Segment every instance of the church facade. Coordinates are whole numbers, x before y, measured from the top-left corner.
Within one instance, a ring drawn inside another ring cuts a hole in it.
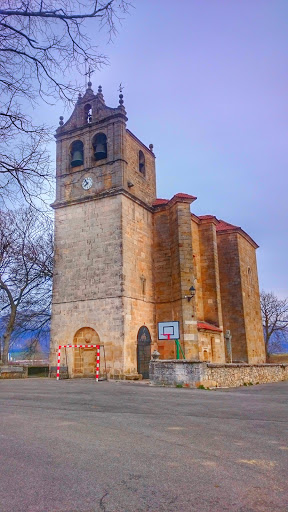
[[[51,336],[51,365],[56,365],[58,345],[100,344],[104,347],[108,376],[116,378],[146,377],[151,352],[157,348],[162,359],[173,359],[176,355],[175,341],[171,340],[158,341],[157,322],[179,321],[181,346],[186,359],[224,363],[227,359],[224,336],[228,329],[232,336],[232,360],[253,363],[266,362],[261,318],[256,258],[257,245],[245,231],[211,215],[197,216],[191,212],[191,205],[197,198],[189,194],[177,193],[170,199],[158,199],[156,194],[155,157],[152,144],[148,148],[126,127],[127,119],[122,93],[117,108],[106,107],[101,86],[94,95],[90,81],[84,97],[80,95],[70,119],[64,124],[62,116],[57,130],[56,199],[52,206],[55,210],[55,260]],[[95,365],[95,355],[92,349],[76,349],[66,354],[70,377],[92,376]]]

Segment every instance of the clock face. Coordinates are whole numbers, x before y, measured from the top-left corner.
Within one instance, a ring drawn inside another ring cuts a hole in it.
[[[92,187],[93,181],[91,177],[85,177],[82,182],[82,187],[84,190],[88,190]]]

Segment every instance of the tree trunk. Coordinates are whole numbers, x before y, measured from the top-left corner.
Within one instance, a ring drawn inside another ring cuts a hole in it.
[[[5,332],[3,336],[3,346],[2,361],[4,365],[8,363],[8,356],[11,337],[14,327],[16,315],[16,311],[17,309],[15,305],[11,306],[10,318],[6,328]]]
[[[263,328],[264,326],[264,337],[265,343],[266,361],[267,361],[269,357],[269,342],[271,335],[271,333],[269,333],[269,321],[267,315],[265,315],[265,322]]]

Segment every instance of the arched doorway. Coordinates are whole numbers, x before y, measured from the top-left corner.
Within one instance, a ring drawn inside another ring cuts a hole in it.
[[[73,351],[73,377],[95,377],[96,361],[96,348],[74,348]],[[76,332],[73,339],[73,345],[95,345],[100,343],[100,339],[98,334],[93,328],[87,327],[83,327]]]
[[[149,379],[149,364],[151,357],[151,338],[149,330],[146,326],[141,326],[138,332],[137,339],[137,368],[138,374],[142,375],[144,379]]]

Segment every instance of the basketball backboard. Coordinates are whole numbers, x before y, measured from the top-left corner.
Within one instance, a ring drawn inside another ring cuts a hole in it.
[[[161,340],[174,339],[172,340],[179,339],[180,335],[179,328],[179,322],[177,321],[171,321],[169,322],[159,322],[158,325],[158,339]]]

